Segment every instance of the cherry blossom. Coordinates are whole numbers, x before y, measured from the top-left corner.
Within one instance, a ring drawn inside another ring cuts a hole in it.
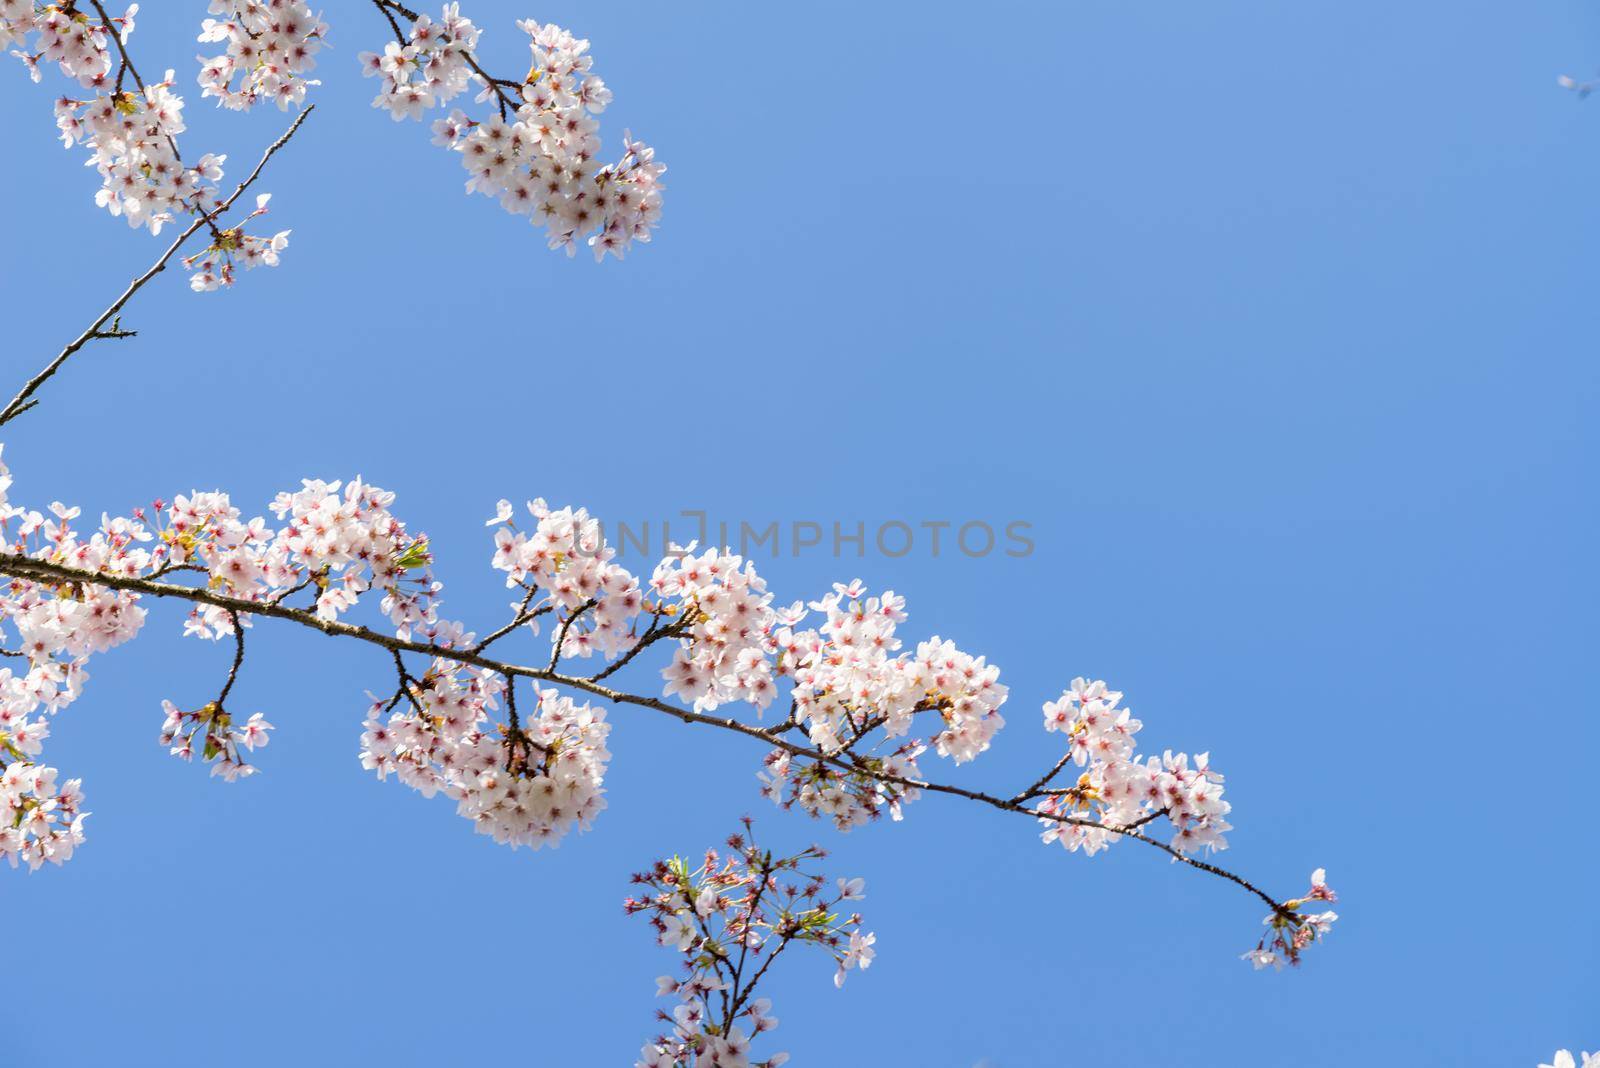
[[[133,28],[138,5],[132,4],[121,18],[105,23],[95,23],[69,3],[41,5],[31,0],[0,0],[0,44],[22,45],[10,53],[24,62],[34,82],[41,81],[40,62],[54,62],[65,77],[76,80],[82,88],[100,89],[106,86],[112,67],[109,52],[109,37],[115,30],[124,41]],[[37,34],[30,47],[30,37]]]
[[[82,809],[81,780],[73,779],[58,785],[56,769],[31,763],[15,737],[0,729],[0,751],[13,759],[0,772],[0,855],[15,868],[21,862],[36,870],[46,862],[59,865],[70,859],[75,849],[84,839],[83,822],[89,814]],[[9,680],[0,678],[0,685]]]
[[[184,259],[185,266],[193,272],[190,279],[191,288],[197,291],[208,291],[233,284],[238,264],[242,263],[247,270],[260,266],[278,266],[280,253],[287,247],[290,230],[279,231],[270,238],[243,233],[242,224],[228,230],[217,232],[211,244],[199,254]],[[257,207],[245,220],[266,214],[270,193],[257,196]]]
[[[1045,730],[1068,735],[1070,761],[1086,769],[1072,787],[1047,791],[1039,806],[1045,843],[1059,842],[1068,850],[1094,855],[1120,837],[1113,828],[1142,826],[1164,815],[1174,828],[1170,846],[1181,853],[1227,848],[1224,832],[1232,828],[1224,818],[1232,807],[1223,798],[1223,776],[1212,770],[1206,752],[1194,757],[1192,768],[1188,754],[1165,751],[1160,758],[1134,759],[1134,737],[1143,726],[1127,709],[1117,707],[1123,694],[1109,690],[1104,682],[1076,678],[1058,700],[1043,705]],[[1093,822],[1063,822],[1063,815]]]
[[[204,43],[225,42],[223,54],[201,61],[202,97],[216,96],[220,105],[231,110],[247,110],[262,100],[273,100],[281,111],[304,102],[308,87],[321,84],[304,76],[313,69],[328,28],[301,0],[210,0],[209,12],[224,18],[204,20],[199,40]]]
[[[15,868],[20,860],[35,870],[47,861],[58,865],[70,859],[84,839],[81,782],[74,778],[57,787],[58,769],[40,763],[44,742],[50,735],[48,719],[81,695],[89,655],[125,642],[137,633],[146,615],[133,595],[94,586],[63,591],[13,579],[0,600],[0,621],[14,631],[18,647],[13,653],[29,664],[21,676],[8,667],[0,668],[0,852]],[[81,544],[70,525],[81,513],[57,503],[50,508],[50,517],[9,504],[7,493],[12,482],[5,464],[0,461],[0,532],[16,546],[31,538],[40,553],[92,563],[102,560],[111,550],[100,537]]]
[[[542,498],[526,504],[535,524],[529,533],[515,529],[510,502],[502,501],[489,525],[497,527],[492,565],[507,574],[506,585],[526,591],[518,608],[533,634],[539,634],[539,618],[554,611],[560,624],[552,636],[558,656],[583,658],[598,654],[609,656],[631,649],[639,637],[633,623],[647,608],[637,577],[613,562],[614,551],[607,545],[600,524],[583,509],[550,509]]]
[[[726,703],[745,701],[762,710],[774,699],[771,631],[775,623],[770,594],[753,565],[734,554],[709,549],[696,557],[690,550],[663,559],[652,576],[649,587],[658,597],[683,602],[679,647],[671,663],[662,672],[667,696],[678,695],[698,711],[713,710]]]
[[[512,699],[497,675],[487,672],[474,673],[436,662],[420,679],[405,679],[402,691],[386,702],[375,699],[362,739],[361,763],[383,779],[391,773],[426,796],[441,793],[457,802],[458,813],[475,824],[477,831],[513,848],[555,846],[573,826],[586,830],[605,805],[602,784],[609,753],[605,745],[610,726],[602,709],[578,703],[554,690],[536,690],[535,714],[519,719],[513,708],[509,723],[493,727],[489,716],[503,694]]]
[[[1332,903],[1337,901],[1337,895],[1327,886],[1325,871],[1319,868],[1311,874],[1310,889],[1301,897],[1284,902],[1262,921],[1267,930],[1256,947],[1243,955],[1258,970],[1271,966],[1280,970],[1286,964],[1299,965],[1303,950],[1313,942],[1326,936],[1338,918],[1338,914],[1330,910],[1314,913],[1299,911],[1307,902],[1316,901]]]
[[[656,933],[658,943],[682,955],[681,977],[661,976],[656,981],[658,996],[675,997],[679,1002],[670,1014],[660,1011],[657,1018],[668,1027],[644,1046],[635,1068],[774,1068],[788,1061],[787,1053],[774,1053],[752,1060],[751,1042],[777,1027],[770,1000],[753,994],[777,958],[792,946],[815,946],[833,957],[835,985],[839,985],[850,970],[868,968],[873,960],[875,936],[862,932],[860,913],[844,914],[839,905],[865,896],[861,879],[837,879],[837,892],[827,892],[827,879],[808,867],[827,853],[815,845],[781,859],[756,845],[751,820],[744,820],[745,833],[730,836],[726,855],[710,848],[698,858],[698,865],[675,855],[632,877],[643,890],[623,903],[627,914],[644,916]]]
[[[232,781],[254,774],[253,754],[272,737],[264,712],[237,714],[230,697],[245,660],[245,632],[264,619],[279,619],[382,647],[395,667],[395,689],[370,698],[358,755],[366,770],[452,801],[479,832],[513,848],[557,845],[572,829],[587,830],[604,807],[611,716],[588,696],[742,734],[767,746],[761,777],[765,796],[846,830],[903,813],[906,804],[930,793],[958,797],[1039,821],[1044,841],[1093,854],[1120,839],[1135,839],[1197,869],[1224,876],[1271,905],[1267,932],[1249,958],[1258,966],[1297,962],[1303,948],[1328,933],[1336,914],[1303,910],[1307,901],[1334,901],[1320,868],[1305,896],[1280,903],[1246,880],[1190,856],[1226,848],[1228,804],[1206,754],[1138,758],[1134,741],[1142,726],[1104,683],[1080,678],[1042,710],[1044,728],[1067,738],[1067,752],[1031,786],[1010,797],[922,778],[928,750],[958,766],[991,748],[1008,694],[995,666],[936,636],[902,649],[905,600],[890,590],[873,597],[860,580],[839,584],[818,600],[779,608],[753,563],[724,549],[673,548],[644,583],[618,563],[599,520],[583,509],[530,500],[523,523],[506,499],[493,509],[490,565],[516,594],[508,621],[482,637],[443,615],[430,540],[398,517],[394,494],[366,482],[310,479],[272,499],[266,516],[247,517],[223,491],[190,491],[90,526],[79,509],[54,501],[44,513],[10,502],[10,474],[0,465],[0,609],[26,673],[0,673],[0,739],[15,771],[12,810],[40,811],[27,834],[7,841],[31,863],[65,859],[82,840],[77,803],[47,807],[34,789],[49,717],[80,695],[89,658],[139,634],[147,595],[190,602],[185,634],[233,646],[232,662],[217,696],[200,704],[165,702],[161,741],[178,758],[211,763],[213,775]],[[650,695],[612,688],[607,681],[656,645],[670,652]],[[687,952],[708,937],[684,909],[656,909],[663,940]],[[876,951],[869,934],[835,931],[839,975],[869,967]],[[518,635],[546,645],[545,667],[493,660],[488,648]],[[728,1018],[714,1036],[707,1064],[743,1056]],[[1053,787],[1053,777],[1073,764],[1082,769],[1075,786]],[[836,902],[860,897],[860,882],[841,879]],[[763,721],[786,687],[787,715]],[[1173,827],[1167,842],[1147,832],[1162,817]],[[823,617],[816,629],[800,629],[809,608]],[[381,629],[349,621],[359,613],[384,621]],[[749,719],[725,714],[737,705],[751,706]],[[585,676],[564,665],[598,661]]]
[[[496,79],[484,73],[472,56],[482,32],[450,2],[438,21],[383,0],[378,6],[412,21],[407,33],[386,45],[382,53],[364,52],[359,57],[364,75],[379,78],[380,89],[372,103],[398,121],[420,118],[477,85],[476,103],[495,102],[499,113],[475,120],[458,109],[431,124],[434,143],[457,151],[469,176],[465,190],[496,199],[505,210],[544,227],[550,247],[573,253],[579,240],[585,239],[598,261],[610,254],[621,259],[634,241],[648,242],[660,217],[663,165],[655,162],[653,149],[624,132],[622,157],[614,164],[597,164],[600,145],[597,117],[611,101],[611,92],[592,70],[588,42],[555,25],[525,19],[517,25],[529,37],[531,64],[522,80]]]
[[[1557,83],[1561,88],[1575,93],[1580,100],[1585,99],[1600,85],[1600,81],[1594,80],[1581,80],[1568,75],[1562,75],[1557,78]],[[1588,1068],[1587,1063],[1583,1068]]]
[[[886,811],[894,822],[903,819],[903,806],[920,798],[921,790],[904,784],[920,780],[921,772],[917,759],[927,748],[920,740],[905,742],[883,755],[860,758],[856,767],[840,767],[822,760],[798,760],[786,750],[775,749],[765,758],[763,771],[759,776],[762,795],[785,809],[797,807],[814,818],[827,818],[843,832],[880,818]]]
[[[1553,1056],[1551,1063],[1547,1064],[1541,1063],[1537,1068],[1600,1068],[1600,1051],[1593,1054],[1587,1052],[1581,1053],[1576,1060],[1569,1050],[1562,1049],[1557,1051]]]
[[[597,258],[622,257],[634,241],[648,241],[659,220],[664,167],[654,161],[654,150],[624,133],[621,159],[600,165],[597,116],[610,101],[611,92],[591,70],[589,43],[556,26],[524,19],[517,26],[528,35],[532,61],[521,81],[487,76],[471,53],[481,34],[455,3],[446,4],[438,23],[389,0],[374,0],[399,37],[380,53],[362,53],[363,70],[384,83],[374,105],[387,108],[394,119],[418,118],[476,84],[478,103],[494,99],[499,113],[477,121],[459,110],[434,123],[434,142],[458,151],[470,176],[466,188],[498,199],[507,210],[545,228],[550,245],[572,251],[585,239]],[[153,235],[182,218],[194,220],[177,243],[203,227],[211,238],[204,250],[184,258],[193,291],[207,292],[233,286],[242,269],[279,265],[291,232],[247,233],[244,224],[265,213],[265,197],[242,223],[220,226],[216,218],[233,202],[217,193],[226,156],[207,153],[191,164],[180,154],[178,138],[187,129],[172,70],[159,82],[142,79],[126,48],[139,6],[113,18],[94,0],[93,16],[72,0],[44,5],[26,0],[0,0],[0,44],[21,60],[36,83],[50,63],[92,95],[61,95],[53,105],[65,146],[83,145],[101,179],[96,205]],[[269,98],[282,110],[304,103],[328,25],[301,0],[212,0],[198,40],[224,46],[220,55],[200,58],[200,90],[229,110],[246,110]],[[404,35],[393,17],[397,13],[411,22]]]
[[[182,98],[172,92],[171,71],[165,81],[148,85],[142,93],[126,92],[99,95],[83,101],[64,96],[56,101],[56,121],[65,145],[82,144],[89,150],[103,181],[95,202],[113,216],[124,218],[129,226],[146,228],[155,235],[178,215],[196,210],[196,204],[215,199],[225,157],[206,155],[193,167],[185,167],[178,156],[175,138],[185,130]]]
[[[231,781],[253,774],[256,769],[241,756],[240,749],[249,751],[268,744],[271,727],[260,712],[252,714],[243,726],[236,726],[231,716],[216,702],[211,702],[192,712],[181,711],[170,701],[162,701],[165,717],[159,743],[170,748],[171,755],[187,761],[194,759],[197,737],[201,745],[202,761],[212,763],[212,775]]]
[[[813,816],[830,818],[842,830],[888,815],[898,821],[904,803],[915,800],[921,792],[911,784],[921,776],[918,760],[931,744],[937,754],[961,765],[987,750],[1004,721],[999,711],[1009,692],[998,680],[1000,669],[936,636],[918,644],[914,654],[902,652],[896,627],[907,618],[904,599],[889,590],[880,597],[865,597],[866,588],[856,579],[809,605],[827,618],[818,629],[797,631],[788,625],[771,630],[770,644],[777,656],[777,674],[793,680],[791,722],[804,727],[813,745],[826,755],[846,754],[850,761],[797,761],[780,749],[767,756],[762,793],[788,808],[796,805]],[[935,718],[940,726],[929,743],[915,738],[886,748],[891,740],[907,734],[918,715]]]
[[[54,62],[64,76],[95,92],[90,96],[63,95],[54,102],[55,120],[65,147],[84,146],[102,182],[94,202],[108,213],[154,235],[185,215],[206,226],[213,240],[203,253],[186,259],[194,291],[210,291],[235,282],[235,264],[276,266],[287,243],[288,230],[268,237],[244,233],[243,222],[225,230],[214,219],[231,202],[220,199],[216,183],[222,179],[225,156],[206,153],[190,166],[181,157],[177,138],[186,131],[183,98],[174,91],[174,72],[169,70],[160,82],[146,82],[133,66],[125,47],[139,6],[133,4],[121,18],[102,17],[98,22],[71,3],[39,5],[23,0],[0,0],[0,42],[23,45],[11,52],[25,63],[34,81],[42,80],[40,62]],[[278,36],[303,25],[295,10],[269,12],[265,5],[249,0],[236,5],[213,0],[213,12],[237,6],[249,10],[252,20],[265,20],[277,29],[244,32],[243,40],[271,52],[238,63],[249,68],[251,90],[292,86],[280,99],[280,107],[303,98],[304,82],[286,81],[268,70],[279,63],[278,56],[297,53]],[[265,212],[264,197],[246,221]],[[309,54],[282,62],[310,63]],[[113,64],[113,47],[121,58]]]
[[[935,636],[918,644],[914,656],[902,653],[896,626],[907,619],[904,599],[889,590],[881,597],[862,598],[866,591],[857,580],[810,605],[827,617],[817,631],[780,628],[774,640],[782,655],[779,672],[794,679],[795,719],[806,726],[811,741],[824,752],[837,752],[879,726],[890,739],[907,733],[917,713],[935,712],[944,724],[931,741],[936,752],[960,765],[985,751],[1004,722],[998,711],[1007,698],[1008,688],[998,683],[999,669]]]

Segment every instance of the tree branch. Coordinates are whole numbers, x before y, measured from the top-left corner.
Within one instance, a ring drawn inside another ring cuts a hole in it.
[[[720,718],[675,705],[659,698],[622,692],[592,679],[496,660],[470,648],[460,649],[395,637],[361,625],[319,618],[315,613],[271,601],[255,602],[201,588],[85,570],[9,552],[0,552],[0,574],[38,583],[87,584],[218,607],[231,612],[286,620],[328,635],[348,638],[389,650],[398,663],[400,653],[413,653],[490,670],[510,679],[518,676],[579,690],[615,703],[651,709],[689,724],[699,724],[741,734],[798,757],[903,788],[958,797],[1005,812],[1104,831],[1141,842],[1194,869],[1222,878],[1253,894],[1279,915],[1286,907],[1250,881],[1229,870],[1189,856],[1140,830],[1139,825],[1119,826],[1074,816],[1036,811],[1017,796],[1008,798],[959,786],[901,777],[870,766],[865,759],[850,753],[833,754],[785,739],[786,729],[762,728],[731,718]]]
[[[77,352],[91,341],[107,337],[129,337],[135,332],[121,330],[119,317],[108,332],[103,330],[139,290],[165,269],[168,262],[196,232],[227,212],[244,192],[255,182],[271,157],[288,143],[316,106],[312,105],[306,108],[277,140],[267,148],[255,168],[227,199],[210,211],[199,211],[195,219],[145,272],[134,280],[121,295],[52,361],[24,385],[0,413],[0,427],[36,405],[37,401],[29,398]]]
[[[224,685],[216,701],[217,707],[221,709],[235,684],[245,656],[244,629],[238,613],[231,610],[228,614],[233,628],[235,643],[235,654]]]

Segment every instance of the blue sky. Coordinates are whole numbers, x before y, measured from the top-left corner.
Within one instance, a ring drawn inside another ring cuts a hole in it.
[[[1285,895],[1326,864],[1344,919],[1296,974],[1254,974],[1241,961],[1263,911],[1245,895],[1130,844],[1091,860],[1040,847],[1027,822],[926,798],[900,823],[841,836],[755,796],[756,746],[619,710],[604,818],[553,854],[498,850],[440,803],[370,778],[355,762],[364,690],[387,681],[381,655],[263,625],[236,694],[280,726],[259,776],[230,789],[158,748],[160,699],[203,700],[226,670],[226,649],[179,639],[181,611],[158,608],[138,643],[96,660],[88,694],[56,722],[50,759],[87,782],[91,843],[67,868],[0,880],[9,947],[54,993],[30,1001],[7,1042],[20,1064],[456,1063],[626,1064],[652,1029],[653,979],[673,962],[619,906],[637,866],[717,841],[748,811],[775,845],[822,841],[839,873],[866,876],[879,961],[836,992],[826,960],[796,961],[776,977],[777,1043],[803,1065],[1529,1065],[1560,1045],[1600,1046],[1593,820],[1596,399],[1594,266],[1600,114],[1553,83],[1600,67],[1600,10],[1588,3],[807,5],[471,2],[496,69],[525,57],[511,20],[533,14],[589,37],[616,100],[604,118],[610,146],[629,126],[670,164],[665,221],[654,244],[603,268],[549,254],[534,231],[461,191],[462,171],[425,133],[371,111],[354,55],[383,43],[386,27],[360,4],[338,4],[315,116],[267,175],[277,224],[295,229],[284,266],[207,297],[167,276],[128,311],[140,339],[86,351],[5,436],[18,498],[115,512],[190,488],[225,488],[252,511],[303,477],[363,477],[400,493],[399,511],[433,536],[450,613],[489,630],[505,607],[482,524],[497,498],[542,496],[630,522],[694,509],[749,522],[1029,521],[1037,549],[1027,558],[785,556],[762,566],[784,602],[855,576],[908,597],[907,637],[939,633],[1002,665],[1010,724],[984,759],[940,776],[1003,791],[1028,780],[1058,752],[1037,711],[1077,673],[1108,678],[1145,722],[1144,747],[1211,750],[1235,807],[1228,863]],[[6,378],[30,374],[157,253],[157,243],[95,212],[92,175],[54,141],[51,95],[10,69],[0,104]],[[134,41],[142,67],[193,82],[198,2],[149,5]],[[191,89],[189,145],[252,162],[283,117],[212,113]],[[507,909],[522,916],[525,941],[502,941]]]

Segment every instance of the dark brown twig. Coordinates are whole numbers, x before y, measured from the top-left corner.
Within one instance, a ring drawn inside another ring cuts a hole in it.
[[[224,685],[216,701],[216,705],[221,710],[224,706],[227,698],[234,686],[245,656],[244,629],[239,614],[231,609],[228,613],[232,626],[235,639],[235,654]]]

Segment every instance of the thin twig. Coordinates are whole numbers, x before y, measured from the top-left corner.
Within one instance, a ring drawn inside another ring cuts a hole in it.
[[[1015,796],[1012,800],[1020,803],[1041,795],[1050,781],[1072,760],[1073,753],[1069,745],[1069,749],[1053,767],[1027,788]]]
[[[511,621],[479,641],[472,649],[476,652],[481,652],[525,624],[540,616],[553,610],[554,604],[545,605],[534,611],[529,612],[529,606],[539,591],[539,587],[530,585],[524,598]]]
[[[86,330],[70,343],[44,368],[26,383],[11,401],[0,412],[0,427],[39,403],[29,398],[80,349],[103,333],[102,328],[115,317],[136,293],[166,268],[167,263],[198,230],[226,212],[257,179],[272,156],[286,145],[316,106],[307,107],[275,142],[268,147],[252,172],[225,201],[209,212],[203,212],[167,248],[158,259],[123,292]]]
[[[568,615],[562,623],[559,631],[554,640],[551,658],[547,667],[547,671],[553,672],[558,665],[570,627],[578,618],[598,603],[595,598],[589,598]]]

